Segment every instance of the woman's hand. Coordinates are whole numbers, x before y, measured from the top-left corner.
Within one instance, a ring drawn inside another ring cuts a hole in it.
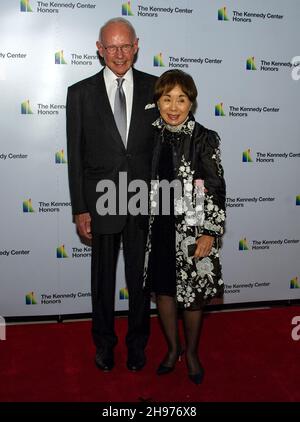
[[[201,258],[205,257],[209,255],[214,242],[214,237],[212,236],[207,235],[203,235],[196,241],[197,247],[194,256],[196,258]]]

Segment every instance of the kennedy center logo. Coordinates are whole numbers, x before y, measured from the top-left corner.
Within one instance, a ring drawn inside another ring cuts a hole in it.
[[[244,238],[240,240],[239,243],[239,250],[242,251],[248,251],[249,249],[248,245],[247,240],[248,239]]]
[[[223,108],[223,104],[222,102],[216,105],[215,106],[215,116],[225,116],[225,114]]]
[[[33,213],[34,211],[32,204],[32,200],[30,199],[23,201],[23,213]]]
[[[131,8],[131,3],[132,2],[128,1],[124,3],[122,3],[122,15],[125,16],[133,16],[133,14]]]
[[[67,161],[66,160],[64,155],[64,151],[63,149],[55,153],[55,163],[58,164],[66,164]]]
[[[68,258],[68,256],[65,250],[65,246],[64,245],[60,245],[62,246],[57,247],[56,252],[56,257],[59,258]]]
[[[153,59],[153,66],[156,67],[163,67],[165,66],[163,62],[162,53],[158,53],[160,54],[155,55]]]
[[[228,19],[226,7],[221,7],[223,8],[218,9],[218,20],[221,21],[226,21],[230,20]]]
[[[121,288],[119,292],[119,299],[122,300],[127,300],[129,296],[128,295],[128,289],[126,288]]]
[[[300,287],[298,280],[298,277],[293,278],[290,282],[290,289],[299,289]]]
[[[20,3],[20,11],[23,12],[32,12],[31,5],[30,7],[29,0],[21,0]]]
[[[21,103],[21,114],[25,114],[27,115],[29,114],[33,114],[33,113],[30,106],[29,100],[27,100]]]
[[[250,149],[245,150],[242,154],[242,162],[248,162],[246,163],[252,162],[253,162],[253,161],[250,154],[251,153]]]
[[[61,50],[55,53],[55,64],[67,64],[67,63],[64,58],[64,55],[63,50]]]
[[[246,70],[256,70],[255,59],[254,57],[249,57],[246,61]]]
[[[25,297],[25,301],[26,305],[33,305],[37,304],[37,301],[35,297],[35,293],[33,292],[29,292]]]

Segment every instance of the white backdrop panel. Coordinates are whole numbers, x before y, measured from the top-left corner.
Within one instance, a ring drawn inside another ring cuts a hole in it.
[[[101,66],[97,58],[95,44],[100,26],[113,16],[126,16],[135,27],[140,41],[140,49],[135,66],[141,70],[158,75],[169,68],[179,68],[193,75],[199,91],[196,118],[204,125],[219,132],[222,140],[222,156],[227,184],[227,223],[222,252],[223,271],[226,288],[224,303],[239,303],[300,298],[299,238],[300,188],[299,98],[300,82],[292,79],[291,59],[299,54],[299,33],[300,5],[298,0],[230,0],[224,1],[210,0],[88,1],[70,1],[2,0],[0,21],[0,118],[1,126],[0,167],[1,222],[0,253],[1,279],[0,316],[16,316],[65,314],[90,312],[90,248],[79,241],[72,219],[68,187],[65,124],[65,100],[68,86],[99,71]],[[123,255],[121,251],[117,271],[116,310],[127,310],[128,302],[124,273]]]

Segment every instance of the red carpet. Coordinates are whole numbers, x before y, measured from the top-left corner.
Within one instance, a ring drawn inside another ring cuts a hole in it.
[[[8,401],[37,402],[41,401],[112,402],[146,401],[153,402],[213,402],[270,401],[293,402],[300,401],[300,342],[291,339],[291,321],[294,316],[300,315],[300,306],[289,307],[206,314],[200,342],[200,356],[206,371],[206,376],[202,386],[195,386],[188,379],[184,360],[178,363],[174,372],[168,375],[160,377],[156,376],[155,369],[165,353],[165,346],[156,317],[152,318],[152,334],[147,350],[148,363],[142,372],[132,373],[126,369],[126,350],[124,344],[124,336],[127,322],[124,318],[117,319],[117,331],[119,335],[119,343],[116,349],[116,365],[111,373],[102,373],[93,364],[94,352],[90,334],[90,321],[58,324],[36,324],[7,326],[7,341],[0,341],[0,402]]]

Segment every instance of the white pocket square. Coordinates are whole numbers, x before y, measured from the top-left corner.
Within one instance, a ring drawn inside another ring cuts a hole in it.
[[[145,110],[153,108],[155,108],[156,104],[155,106],[155,103],[150,103],[145,106]]]

